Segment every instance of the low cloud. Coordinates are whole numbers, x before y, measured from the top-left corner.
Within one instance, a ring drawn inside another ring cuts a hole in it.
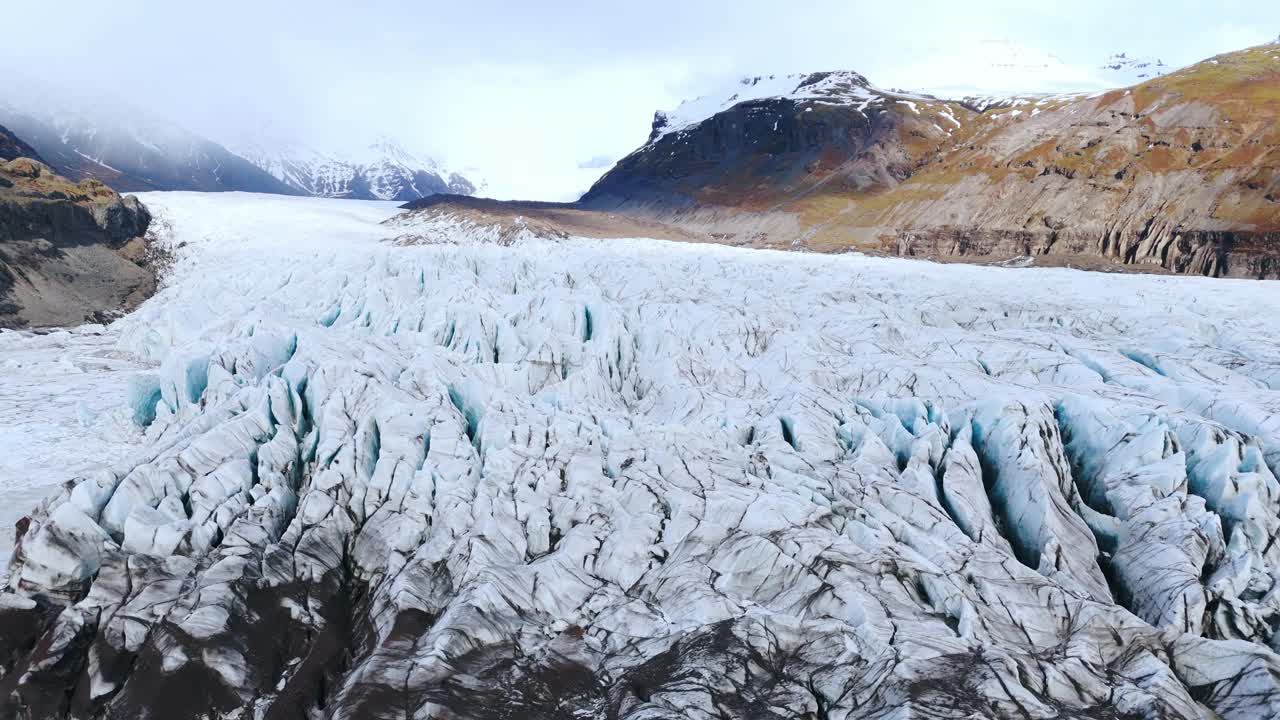
[[[616,161],[607,156],[598,155],[579,163],[578,166],[581,169],[602,169],[611,167]]]

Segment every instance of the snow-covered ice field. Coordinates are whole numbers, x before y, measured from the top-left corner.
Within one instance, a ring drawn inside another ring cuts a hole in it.
[[[65,481],[123,459],[142,437],[128,404],[132,380],[153,362],[144,351],[120,343],[120,323],[109,327],[91,326],[47,333],[0,331],[0,565],[7,565],[12,544],[14,523]],[[368,241],[378,222],[395,213],[395,203],[335,203],[299,213],[291,211],[297,200],[243,194],[240,201],[257,212],[238,212],[233,222],[224,215],[233,209],[213,195],[180,194],[182,202],[163,213],[182,226],[177,242],[190,243],[176,278],[201,271],[199,257],[210,243],[224,250],[237,244],[305,240],[309,243],[344,243],[350,238]],[[152,197],[147,201],[160,208]]]
[[[5,512],[62,479],[88,478],[37,513],[12,567],[11,593],[79,602],[57,622],[92,628],[110,656],[86,669],[95,700],[123,712],[170,687],[180,718],[180,682],[265,711],[329,667],[336,684],[320,683],[326,717],[358,717],[393,695],[413,718],[483,699],[535,703],[547,692],[577,711],[636,718],[737,716],[746,707],[773,707],[781,717],[1050,717],[1113,710],[1088,717],[1269,717],[1280,711],[1280,368],[1280,284],[1261,282],[930,264],[916,261],[758,251],[644,240],[482,243],[451,226],[423,227],[456,242],[402,248],[386,242],[393,205],[241,194],[144,194],[143,199],[172,229],[177,261],[164,291],[98,335],[0,336],[5,446],[18,449],[0,465]],[[358,628],[350,666],[323,655],[319,639],[332,627]]]
[[[141,436],[126,409],[129,380],[140,365],[117,350],[114,335],[97,325],[40,335],[23,332],[0,332],[0,528],[0,562],[7,563],[13,537],[14,523],[33,508],[59,484],[91,469],[120,460]]]

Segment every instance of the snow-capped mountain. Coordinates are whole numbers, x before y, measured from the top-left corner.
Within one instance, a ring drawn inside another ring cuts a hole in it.
[[[312,196],[357,199],[407,201],[441,193],[469,195],[476,193],[477,184],[461,174],[446,169],[433,159],[415,155],[390,139],[381,138],[366,146],[339,152],[326,152],[303,144],[274,142],[256,139],[233,145],[241,156],[296,191]]]
[[[842,71],[838,72],[809,73],[744,77],[734,84],[681,103],[675,110],[656,112],[650,142],[670,133],[685,129],[743,102],[774,98],[785,98],[795,100],[818,100],[825,103],[842,105],[865,104],[881,99],[884,92],[873,86],[865,77],[855,72]]]
[[[220,145],[180,127],[131,108],[123,108],[104,101],[87,100],[80,103],[61,101],[5,98],[0,104],[0,122],[33,148],[58,173],[73,180],[94,177],[120,192],[155,190],[240,191],[297,194],[295,190]]]
[[[1249,128],[1260,153],[1275,143],[1266,134],[1276,117],[1264,91],[1280,81],[1280,57],[1270,45],[1218,56],[1145,82],[1140,92],[1127,89],[975,96],[931,95],[880,89],[853,72],[751,78],[658,115],[649,141],[616,163],[578,202],[593,210],[638,214],[696,226],[728,241],[762,246],[803,245],[811,249],[854,249],[933,257],[1050,254],[1157,265],[1171,271],[1258,278],[1280,276],[1274,232],[1280,231],[1275,199],[1280,193],[1280,178],[1259,169],[1257,155],[1239,153],[1241,127]],[[1152,127],[1145,118],[1151,110],[1200,112],[1211,107],[1220,122]],[[1018,54],[988,60],[1018,72],[1055,67],[1048,57]],[[1124,57],[1111,63],[1131,76],[1093,86],[1122,85],[1163,65]]]
[[[1010,97],[1088,92],[1132,85],[1168,72],[1170,68],[1160,59],[1116,53],[1095,69],[1071,65],[1053,54],[1005,40],[977,43],[972,51],[945,59],[932,58],[920,66],[909,65],[892,74],[892,89],[879,87],[857,72],[846,71],[748,76],[680,104],[675,110],[656,112],[650,142],[695,125],[742,102],[767,99],[814,100],[826,105],[856,106],[864,110],[883,99],[961,99],[981,108],[1006,102]]]
[[[459,172],[448,170],[431,158],[417,156],[387,137],[343,151],[321,151],[297,142],[240,141],[219,143],[109,97],[55,90],[46,95],[24,78],[13,82],[13,91],[0,99],[0,121],[62,175],[77,180],[91,176],[122,192],[155,190],[240,191],[362,199],[407,201],[438,193],[473,194],[479,184]]]

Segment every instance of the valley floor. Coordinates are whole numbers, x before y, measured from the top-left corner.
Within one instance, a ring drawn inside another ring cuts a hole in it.
[[[394,244],[393,205],[247,195],[145,194],[143,201],[170,227],[176,262],[164,290],[100,334],[0,335],[0,399],[19,436],[6,429],[1,506],[29,501],[56,481],[84,477],[32,516],[0,599],[0,672],[0,708],[42,717],[379,717],[1262,718],[1280,713],[1280,285],[1265,282],[947,265],[905,260],[760,251],[646,240],[524,239],[506,247],[438,217],[413,232],[432,244]]]

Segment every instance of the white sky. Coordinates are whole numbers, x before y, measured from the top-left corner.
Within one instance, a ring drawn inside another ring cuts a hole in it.
[[[191,3],[172,0],[63,0],[48,2],[8,0],[1,14],[10,28],[0,46],[0,93],[6,73],[19,73],[65,87],[102,90],[216,140],[227,142],[261,129],[321,147],[349,147],[386,133],[414,150],[433,154],[452,166],[476,168],[494,196],[570,200],[600,174],[598,158],[617,159],[645,141],[653,113],[746,74],[851,69],[886,87],[980,86],[984,41],[1007,41],[1062,60],[1062,83],[1087,75],[1113,52],[1158,57],[1174,67],[1275,38],[1280,32],[1280,2],[1269,0],[1019,0],[864,2],[860,0],[646,0],[642,2],[590,2],[586,0],[471,0],[464,2],[393,0],[282,2],[264,0]]]

